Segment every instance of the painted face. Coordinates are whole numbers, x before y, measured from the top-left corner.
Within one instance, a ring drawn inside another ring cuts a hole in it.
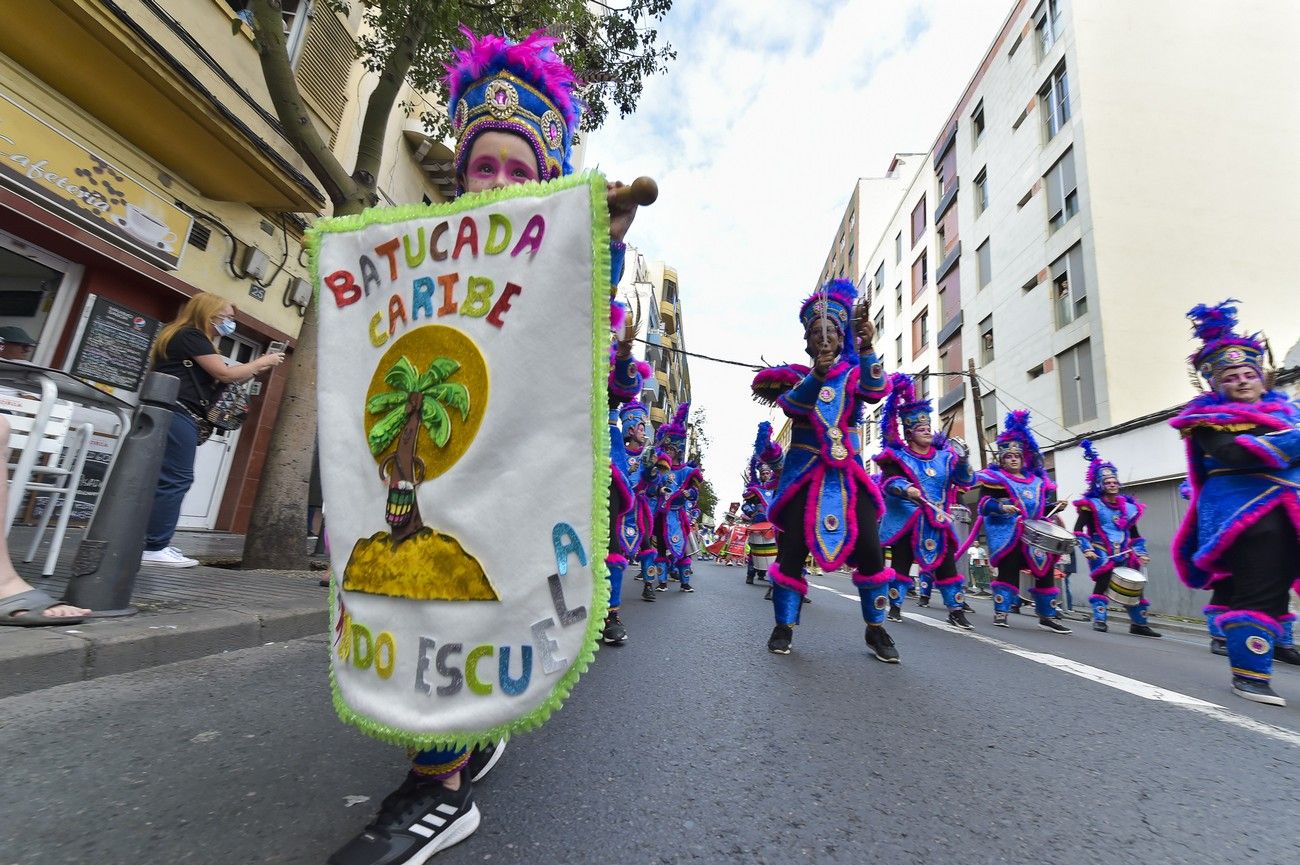
[[[1013,452],[1009,452],[1000,456],[999,460],[1001,467],[1011,472],[1019,472],[1023,466],[1023,459],[1021,454]]]
[[[929,424],[923,422],[909,430],[908,435],[909,440],[923,450],[932,446],[934,436]]]
[[[833,356],[838,356],[843,342],[843,336],[839,327],[830,320],[814,319],[809,325],[805,332],[806,352],[813,359],[825,350]]]
[[[490,130],[482,133],[476,138],[466,161],[462,185],[467,192],[479,192],[539,180],[540,174],[536,156],[532,148],[522,136],[496,130]]]
[[[1113,477],[1105,477],[1102,482],[1102,490],[1107,495],[1114,495],[1118,493],[1120,488],[1120,484],[1117,478]]]
[[[1248,366],[1229,367],[1216,378],[1216,388],[1221,396],[1238,402],[1253,403],[1261,399],[1265,391],[1264,382],[1254,367]]]

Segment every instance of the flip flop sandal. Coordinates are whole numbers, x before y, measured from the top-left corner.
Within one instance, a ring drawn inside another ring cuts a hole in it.
[[[78,616],[47,616],[43,614],[47,609],[60,603],[41,589],[32,589],[0,600],[0,626],[28,627],[73,625],[83,623],[86,617]]]

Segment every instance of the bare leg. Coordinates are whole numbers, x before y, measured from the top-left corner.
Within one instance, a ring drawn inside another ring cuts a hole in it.
[[[0,601],[34,588],[20,576],[13,567],[7,545],[7,539],[0,533]],[[58,604],[47,609],[42,615],[48,617],[84,616],[92,611],[63,604]],[[0,415],[0,453],[8,454],[11,428],[6,419]],[[0,525],[5,521],[9,488],[7,478],[0,485]]]

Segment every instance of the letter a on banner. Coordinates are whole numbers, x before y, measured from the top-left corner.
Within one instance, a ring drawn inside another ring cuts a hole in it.
[[[324,505],[331,541],[332,678],[336,710],[344,720],[381,739],[415,747],[482,742],[538,725],[560,705],[590,661],[608,604],[607,572],[609,459],[605,393],[609,358],[609,242],[604,177],[588,173],[466,196],[446,205],[381,208],[318,222],[308,235],[319,293],[318,432]],[[379,249],[418,249],[441,223],[485,242],[459,244],[454,256],[395,254],[384,258],[381,285],[368,292],[339,291],[328,275],[360,273]],[[511,226],[524,227],[528,254],[509,254]],[[565,566],[557,576],[557,526],[564,526]],[[568,614],[556,619],[556,580]]]

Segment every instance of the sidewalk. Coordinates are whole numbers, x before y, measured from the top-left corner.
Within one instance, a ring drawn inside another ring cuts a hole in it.
[[[242,536],[207,533],[178,533],[175,544],[206,563],[190,569],[142,568],[137,577],[132,603],[140,612],[133,616],[113,619],[88,619],[81,624],[62,627],[0,628],[0,698],[69,683],[326,632],[327,589],[318,584],[325,571],[243,571],[209,565],[210,561],[237,562],[242,545]],[[34,586],[60,598],[68,581],[68,568],[78,542],[71,534],[54,576],[43,579],[39,575],[42,554],[31,564],[16,563],[20,573]],[[18,527],[10,538],[12,550],[25,550]]]

